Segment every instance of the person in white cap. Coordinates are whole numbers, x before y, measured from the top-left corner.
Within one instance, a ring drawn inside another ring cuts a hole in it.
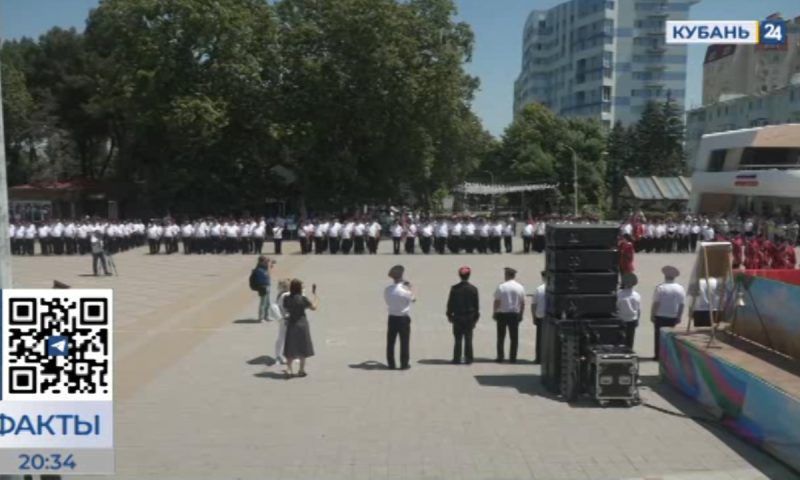
[[[679,270],[672,266],[666,266],[661,269],[665,279],[664,283],[658,285],[655,290],[651,310],[651,320],[654,325],[654,360],[658,360],[659,356],[660,342],[660,330],[664,327],[673,327],[680,323],[684,308],[686,294],[684,288],[674,280],[680,275]]]
[[[625,322],[626,346],[633,350],[635,331],[638,326],[641,313],[641,295],[633,289],[638,283],[638,277],[633,273],[628,272],[622,275],[620,288],[617,294],[617,304],[618,316]]]
[[[387,356],[387,365],[391,370],[396,368],[394,352],[394,346],[398,336],[400,337],[400,368],[405,370],[410,368],[409,360],[410,356],[409,350],[410,336],[410,315],[411,305],[415,300],[415,295],[409,282],[404,280],[404,266],[396,265],[389,270],[388,275],[394,282],[384,290],[384,298],[388,311]]]

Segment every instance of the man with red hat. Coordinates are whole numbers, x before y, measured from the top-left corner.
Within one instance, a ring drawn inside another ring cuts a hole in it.
[[[460,364],[462,357],[462,342],[465,363],[470,365],[473,361],[473,346],[472,341],[474,328],[480,316],[478,289],[469,282],[471,271],[470,267],[464,266],[458,270],[460,282],[452,286],[449,294],[446,313],[448,320],[452,325],[454,338],[455,339],[452,364]]]
[[[631,273],[634,271],[634,247],[629,235],[625,234],[619,241],[618,245],[620,274]]]

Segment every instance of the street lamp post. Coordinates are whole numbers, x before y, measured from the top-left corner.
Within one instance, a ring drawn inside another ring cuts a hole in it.
[[[577,159],[577,155],[574,149],[568,145],[563,145],[572,152],[573,168],[573,178],[574,200],[574,215],[577,219],[579,209],[578,208],[578,178]]]
[[[494,193],[490,193],[491,200],[491,204],[492,214],[494,214],[495,208],[495,197]],[[493,173],[490,171],[486,170],[482,172],[489,174],[488,175],[490,176],[490,180],[492,188],[493,188],[495,183]]]
[[[11,257],[9,233],[9,206],[7,190],[6,161],[2,107],[2,87],[0,81],[0,289],[12,287],[11,261]]]

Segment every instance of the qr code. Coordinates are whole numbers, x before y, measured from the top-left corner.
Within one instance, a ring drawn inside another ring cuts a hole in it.
[[[46,290],[2,290],[2,372],[2,400],[112,400],[112,290],[82,290],[78,289]]]

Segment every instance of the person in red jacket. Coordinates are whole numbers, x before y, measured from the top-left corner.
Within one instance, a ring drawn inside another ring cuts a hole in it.
[[[760,256],[760,269],[768,269],[777,268],[772,266],[772,262],[775,257],[776,251],[777,249],[775,244],[767,238],[761,241]]]
[[[634,251],[635,251],[630,235],[624,235],[620,240],[618,244],[620,274],[630,273],[634,273]]]
[[[749,270],[756,270],[761,268],[760,257],[760,249],[761,247],[757,238],[753,237],[746,243],[745,250],[745,268]]]
[[[795,247],[792,243],[788,241],[784,241],[783,247],[784,253],[784,268],[791,269],[795,269],[797,264],[796,253]]]
[[[732,246],[733,268],[736,269],[740,269],[742,265],[743,261],[744,240],[741,235],[736,235],[731,241]]]

